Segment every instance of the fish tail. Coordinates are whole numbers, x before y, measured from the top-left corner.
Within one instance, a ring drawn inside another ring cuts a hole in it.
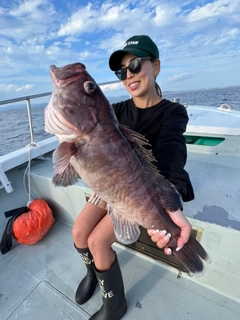
[[[203,274],[204,270],[204,265],[202,260],[203,260],[209,263],[211,262],[211,259],[208,254],[202,246],[195,238],[191,236],[188,241],[183,247],[183,248],[178,251],[174,251],[174,254],[176,257],[183,265],[188,271],[197,276],[201,276]]]

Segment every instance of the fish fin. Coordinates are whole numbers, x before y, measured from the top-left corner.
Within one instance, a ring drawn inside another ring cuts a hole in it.
[[[179,251],[173,250],[173,254],[182,264],[189,272],[196,276],[202,276],[204,272],[204,265],[202,260],[203,260],[209,263],[211,262],[211,259],[208,254],[202,246],[194,237],[190,236],[189,240]]]
[[[151,151],[145,148],[144,145],[150,145],[147,139],[142,135],[134,131],[123,125],[120,125],[119,127],[121,131],[128,141],[136,153],[139,159],[144,167],[150,174],[153,179],[155,184],[159,191],[160,196],[160,200],[165,211],[169,211],[173,212],[183,208],[181,197],[179,193],[173,184],[163,176],[157,168],[155,164],[156,160]]]
[[[70,142],[64,141],[59,146],[54,152],[53,155],[53,161],[55,164],[54,169],[55,167],[55,171],[53,176],[52,181],[55,186],[60,186],[67,187],[67,186],[75,184],[79,176],[78,174],[70,162],[70,158],[76,153],[77,149],[74,142]]]
[[[152,171],[152,173],[160,175],[159,174],[159,172],[155,165],[156,160],[151,151],[147,149],[143,146],[151,146],[151,145],[145,137],[139,133],[138,133],[123,125],[119,125],[119,128],[134,150],[137,154],[140,160],[145,167]]]
[[[123,244],[127,245],[136,242],[139,237],[141,232],[140,231],[138,223],[131,221],[119,214],[112,208],[108,205],[108,213],[111,218],[113,222],[115,235],[116,235],[117,242],[118,241]]]
[[[157,177],[155,178],[155,182],[157,185],[157,189],[159,190],[160,200],[162,204],[164,211],[167,211],[174,212],[180,209],[182,210],[183,208],[182,199],[180,194],[177,190],[175,186],[168,180],[162,176],[161,177]]]

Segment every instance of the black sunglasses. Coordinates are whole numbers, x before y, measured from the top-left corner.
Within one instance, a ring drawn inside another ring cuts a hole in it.
[[[151,60],[154,58],[150,57],[141,57],[143,58],[138,57],[131,61],[128,67],[123,67],[115,72],[116,76],[122,81],[126,80],[127,76],[127,68],[131,73],[136,74],[140,72],[142,67],[142,60]]]

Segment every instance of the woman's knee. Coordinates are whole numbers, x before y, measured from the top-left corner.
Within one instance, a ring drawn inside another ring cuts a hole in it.
[[[99,254],[101,255],[101,252],[105,249],[106,245],[106,243],[104,243],[104,241],[102,237],[96,237],[96,235],[93,231],[89,236],[87,240],[88,247],[90,250],[93,256],[95,256]]]
[[[83,224],[75,222],[72,229],[72,236],[75,244],[76,243],[87,243],[87,240],[89,235],[90,234],[86,233],[86,229],[84,228]]]
[[[79,241],[77,240],[82,241],[82,240],[87,242],[88,237],[94,229],[102,219],[107,213],[108,212],[104,209],[92,204],[92,203],[87,202],[86,204],[77,218],[73,226],[72,231],[72,235],[74,240]]]
[[[101,230],[101,232],[99,232],[99,227],[97,231],[96,229],[94,230],[89,235],[87,241],[88,247],[90,250],[93,256],[99,256],[103,255],[104,252],[108,251],[111,247],[112,244],[115,240],[115,236],[112,229],[112,231]]]

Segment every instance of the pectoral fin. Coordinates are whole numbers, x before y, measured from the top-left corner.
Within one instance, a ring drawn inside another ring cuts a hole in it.
[[[59,146],[54,152],[53,155],[53,161],[55,164],[54,169],[55,167],[55,171],[52,180],[54,185],[56,186],[60,186],[67,187],[67,186],[75,184],[78,178],[79,178],[78,174],[70,162],[71,157],[77,152],[77,149],[74,142],[70,142],[64,141]]]
[[[110,207],[108,207],[108,213],[111,218],[113,222],[115,235],[116,235],[117,241],[118,241],[124,244],[130,244],[134,242],[136,242],[140,235],[140,230],[138,226],[138,223],[131,221],[119,214],[113,209]]]

